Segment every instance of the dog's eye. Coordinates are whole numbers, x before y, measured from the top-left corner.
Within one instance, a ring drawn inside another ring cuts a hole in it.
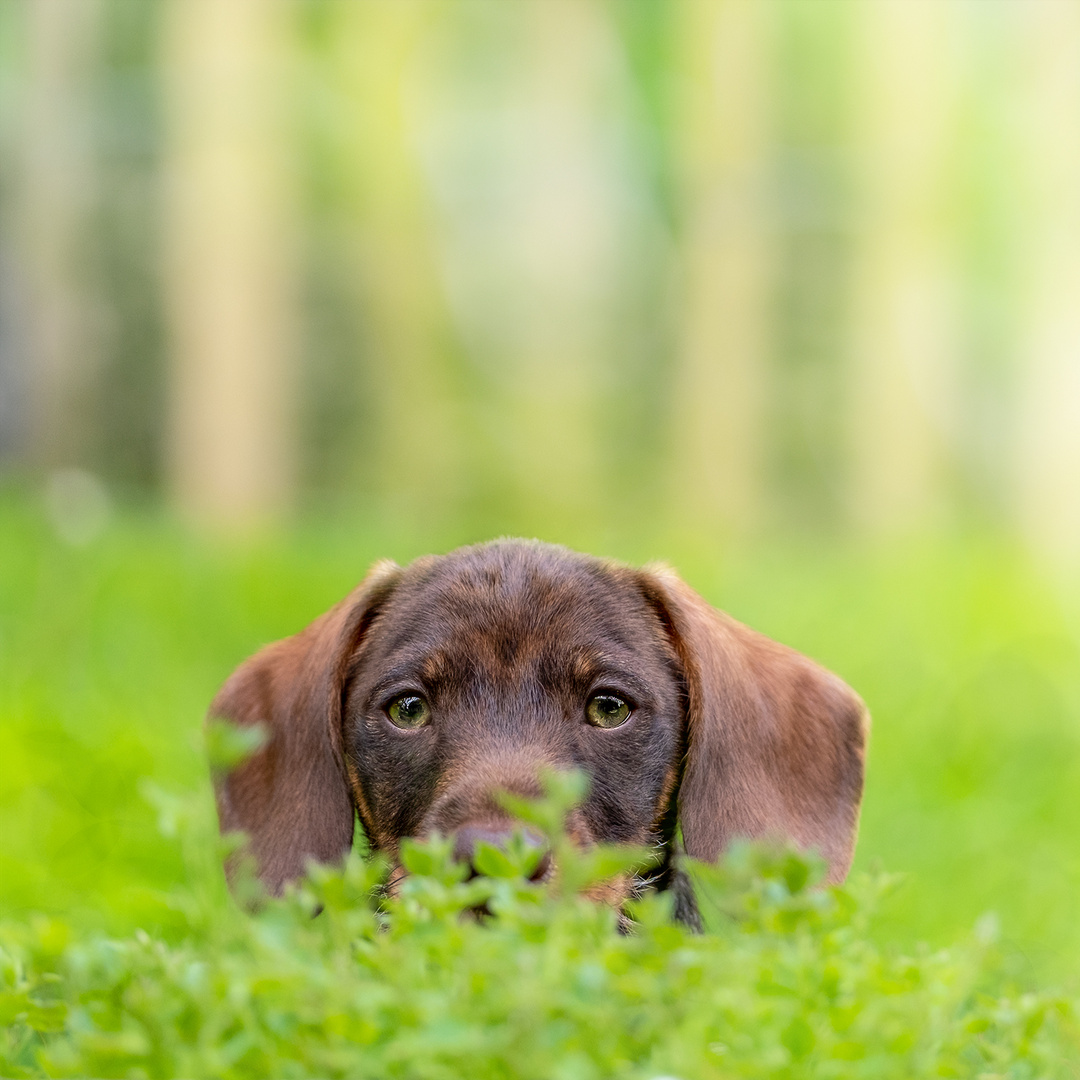
[[[423,697],[413,693],[406,693],[400,695],[389,704],[386,711],[392,723],[399,728],[408,729],[420,728],[430,721],[430,709]]]
[[[588,702],[586,709],[586,715],[589,723],[600,728],[613,728],[622,725],[629,717],[632,710],[628,703],[616,695],[607,693],[601,693],[593,696]]]

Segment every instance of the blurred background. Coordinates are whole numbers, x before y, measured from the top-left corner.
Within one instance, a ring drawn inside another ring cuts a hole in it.
[[[231,529],[320,509],[477,524],[479,531],[545,532],[587,515],[658,518],[711,539],[796,529],[883,537],[984,522],[1020,535],[1041,557],[1074,564],[1080,555],[1080,12],[1075,0],[808,2],[609,0],[22,0],[6,0],[2,20],[0,446],[7,471],[83,470],[118,497],[159,498],[197,522]]]
[[[239,659],[329,607],[377,556],[408,557],[503,533],[531,534],[630,559],[668,558],[714,603],[833,666],[865,695],[877,720],[859,865],[909,871],[920,880],[895,910],[897,932],[933,937],[963,930],[985,909],[997,909],[1035,970],[1078,970],[1080,877],[1080,33],[1078,0],[0,0],[0,745],[7,910],[133,907],[145,926],[164,917],[128,896],[136,881],[164,888],[181,873],[158,843],[140,784],[204,785],[197,731],[204,704]]]

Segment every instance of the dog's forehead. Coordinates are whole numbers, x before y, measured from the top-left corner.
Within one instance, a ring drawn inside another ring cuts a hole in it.
[[[419,560],[404,572],[378,623],[384,646],[390,651],[409,648],[446,654],[492,644],[502,651],[557,651],[578,654],[588,647],[634,652],[653,642],[656,620],[631,570],[551,545],[526,542],[498,542]]]

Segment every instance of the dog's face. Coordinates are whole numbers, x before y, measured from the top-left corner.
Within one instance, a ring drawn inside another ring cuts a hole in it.
[[[468,550],[422,563],[405,572],[376,615],[351,660],[343,714],[343,740],[348,774],[362,823],[375,846],[392,851],[399,838],[438,832],[448,835],[497,832],[510,826],[494,795],[500,788],[525,796],[538,794],[539,769],[579,767],[592,779],[586,803],[571,817],[569,832],[582,843],[597,841],[647,843],[659,840],[681,759],[685,694],[677,658],[657,612],[642,592],[636,575],[548,548],[503,544]]]
[[[676,819],[688,854],[712,860],[734,837],[776,835],[819,850],[828,860],[830,880],[841,880],[850,864],[862,787],[867,714],[848,686],[804,657],[716,612],[667,570],[635,570],[539,543],[501,541],[419,561],[405,569],[380,563],[348,598],[295,637],[268,647],[237,670],[210,707],[211,717],[268,725],[271,740],[261,752],[216,783],[222,829],[247,831],[262,879],[273,891],[303,872],[306,860],[334,861],[351,845],[355,812],[374,847],[395,854],[400,839],[438,832],[456,837],[459,856],[467,860],[477,839],[498,842],[511,826],[496,793],[537,794],[543,768],[577,767],[590,777],[589,795],[567,824],[576,842],[631,842],[673,851]]]

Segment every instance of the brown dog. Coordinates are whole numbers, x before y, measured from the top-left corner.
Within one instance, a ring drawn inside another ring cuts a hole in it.
[[[583,844],[600,841],[656,845],[664,856],[660,887],[678,882],[674,856],[676,822],[688,855],[711,861],[736,837],[779,836],[820,852],[828,862],[828,881],[842,881],[851,862],[862,791],[868,716],[858,696],[834,674],[713,609],[667,569],[633,569],[537,542],[498,541],[419,560],[407,568],[380,562],[348,597],[297,635],[266,647],[236,670],[212,703],[210,717],[269,727],[265,748],[216,783],[221,828],[247,832],[261,879],[272,892],[303,873],[307,860],[338,861],[351,846],[356,812],[373,848],[395,854],[399,839],[437,832],[455,836],[457,855],[467,860],[477,839],[499,843],[512,825],[494,797],[499,790],[536,795],[540,767],[578,767],[592,779],[588,797],[567,823],[571,837]],[[676,901],[681,918],[697,920],[688,893]]]

